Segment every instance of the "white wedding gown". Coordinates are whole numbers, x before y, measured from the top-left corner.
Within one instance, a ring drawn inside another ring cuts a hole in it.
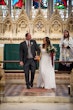
[[[54,67],[52,65],[50,54],[47,53],[45,48],[44,50],[41,45],[41,59],[39,63],[39,74],[37,83],[37,87],[44,87],[46,89],[56,88],[55,77]]]

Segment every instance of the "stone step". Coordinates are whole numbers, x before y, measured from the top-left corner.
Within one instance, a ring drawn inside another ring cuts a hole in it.
[[[11,97],[13,96],[9,97],[4,97],[4,99],[2,99],[2,102],[7,103],[31,103],[29,102],[34,103],[73,103],[73,97],[65,97],[55,96],[57,97],[53,96],[17,96]]]
[[[17,84],[23,83],[24,85],[25,82],[24,73],[20,72],[22,73],[5,73],[5,79],[6,83],[19,83]],[[69,84],[70,82],[70,74],[65,73],[67,74],[63,73],[61,74],[56,73],[55,75],[56,79],[56,83],[59,84]],[[38,71],[36,71],[34,81],[34,83],[37,83],[38,75],[39,74]]]

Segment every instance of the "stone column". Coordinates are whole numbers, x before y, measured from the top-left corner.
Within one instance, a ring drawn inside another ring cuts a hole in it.
[[[52,15],[53,11],[53,0],[48,0],[48,9],[49,17]]]
[[[68,12],[68,16],[71,12],[72,10],[72,0],[69,0]]]
[[[11,16],[11,0],[8,0],[8,8]]]
[[[25,9],[28,16],[30,19],[30,14],[32,7],[32,0],[26,0],[25,5]]]
[[[4,98],[5,85],[5,75],[4,71],[1,67],[1,64],[0,67],[0,103],[3,102]]]
[[[72,96],[73,98],[73,68],[70,74],[70,96]]]

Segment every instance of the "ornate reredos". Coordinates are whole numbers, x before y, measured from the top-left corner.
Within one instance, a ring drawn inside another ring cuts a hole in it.
[[[66,27],[68,31],[69,29],[70,33],[73,33],[73,11],[68,18],[66,22]]]
[[[59,10],[55,10],[55,11],[48,22],[49,31],[50,35],[50,37],[54,37],[53,38],[55,37],[58,38],[56,37],[60,38],[62,34],[63,28],[63,20],[62,20],[60,15],[58,11]],[[56,33],[59,35],[58,37],[56,34]]]
[[[30,28],[29,30],[30,24],[27,14],[26,16],[26,11],[25,13],[24,9],[22,9],[20,14],[16,22],[16,29],[17,37],[24,37],[24,36],[26,32],[29,32]]]
[[[0,22],[2,22],[2,18],[3,14],[2,15],[2,10],[0,10]]]
[[[39,36],[43,38],[45,34],[48,33],[46,32],[47,30],[46,30],[46,24],[47,24],[47,22],[46,19],[44,18],[44,16],[42,12],[41,9],[38,9],[38,11],[35,17],[35,19],[33,20],[33,29],[32,30],[33,30],[34,37],[36,38],[39,37]],[[40,35],[41,35],[41,36]]]
[[[46,36],[47,34],[52,40],[53,41],[59,41],[62,36],[62,32],[66,29],[68,29],[70,31],[70,35],[73,36],[73,13],[71,13],[69,17],[63,20],[62,19],[58,11],[59,10],[55,10],[55,11],[49,19],[45,18],[44,19],[43,11],[40,9],[39,8],[36,14],[35,18],[30,17],[32,18],[30,19],[29,19],[24,9],[22,9],[17,19],[13,18],[12,20],[10,13],[9,15],[9,10],[7,13],[6,17],[3,19],[2,11],[0,9],[0,41],[4,42],[4,39],[6,43],[7,43],[11,42],[8,40],[12,39],[13,42],[16,43],[16,41],[19,42],[22,40],[23,40],[24,37],[26,32],[30,32],[31,33],[33,38],[37,40],[42,41],[42,38]]]
[[[3,33],[6,34],[11,32],[12,34],[12,19],[8,10],[6,17],[3,22]],[[7,35],[7,37],[8,37],[8,36]]]

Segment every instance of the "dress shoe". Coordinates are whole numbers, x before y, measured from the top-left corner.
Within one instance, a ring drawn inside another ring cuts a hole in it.
[[[31,87],[33,87],[33,84],[31,84]]]
[[[27,89],[30,89],[30,86],[27,86]]]
[[[33,87],[33,84],[29,83],[30,86]]]

